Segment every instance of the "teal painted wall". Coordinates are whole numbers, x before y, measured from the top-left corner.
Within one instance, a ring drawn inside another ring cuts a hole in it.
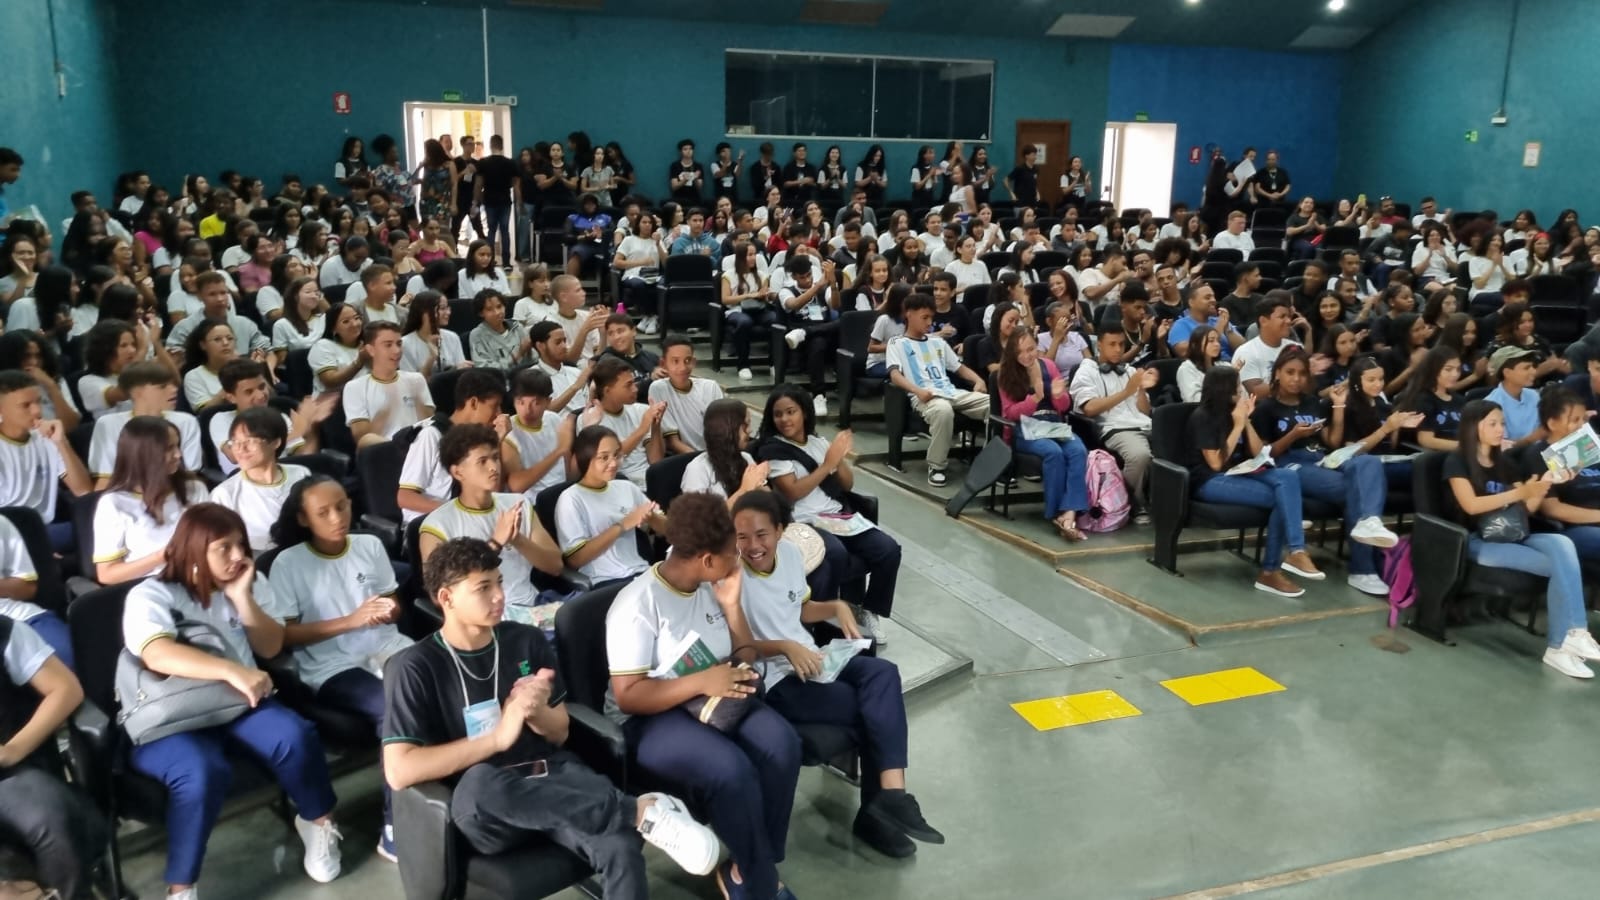
[[[7,189],[7,202],[14,213],[30,205],[37,205],[59,240],[60,222],[70,214],[69,194],[86,186],[107,203],[122,152],[116,122],[116,81],[111,34],[113,15],[109,0],[3,0],[0,6],[0,44],[3,48],[0,105],[6,124],[0,131],[0,143],[18,151],[26,160],[21,179]],[[54,5],[55,39],[65,71],[66,96],[58,96],[49,19],[50,6]]]
[[[212,179],[225,165],[263,178],[271,189],[285,170],[328,183],[344,135],[403,134],[401,104],[409,100],[438,101],[443,90],[462,90],[468,103],[485,99],[480,12],[456,7],[294,0],[241,4],[222,16],[199,0],[151,0],[121,22],[117,41],[124,78],[126,150],[163,183],[175,187],[186,172],[197,168]],[[490,92],[517,95],[512,137],[517,146],[583,129],[598,141],[619,140],[641,172],[645,191],[660,194],[679,138],[693,137],[705,161],[724,133],[722,51],[728,47],[906,55],[949,55],[949,40],[935,36],[823,27],[732,26],[501,9],[489,11]],[[1038,38],[1025,40],[976,39],[962,43],[960,57],[996,60],[992,158],[1003,173],[1009,169],[1017,119],[1071,119],[1076,151],[1098,166],[1108,90],[1110,43]],[[148,49],[172,42],[172,23],[182,21],[184,46],[217,48],[214,54],[166,54],[153,66]],[[918,145],[885,144],[893,178],[905,179]],[[333,112],[332,92],[351,92],[352,114]],[[842,144],[845,159],[853,164],[868,144]],[[289,22],[314,23],[284,41]],[[734,139],[753,158],[758,140]],[[253,45],[241,36],[263,36]]]
[[[1339,161],[1336,182],[1342,193],[1392,194],[1414,204],[1424,193],[1437,195],[1441,208],[1494,209],[1507,219],[1520,208],[1533,208],[1541,224],[1551,224],[1562,207],[1576,207],[1586,222],[1600,216],[1600,180],[1588,177],[1600,139],[1600,127],[1589,87],[1600,80],[1600,23],[1593,0],[1520,0],[1507,99],[1508,126],[1495,128],[1489,121],[1498,106],[1514,3],[1509,0],[1430,0],[1358,46],[1347,58],[1339,133]],[[1543,153],[1537,169],[1521,166],[1525,143],[1540,141]],[[1477,144],[1464,140],[1468,130],[1480,132]]]

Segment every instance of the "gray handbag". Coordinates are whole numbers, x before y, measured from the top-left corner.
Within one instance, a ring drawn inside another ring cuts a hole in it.
[[[143,745],[174,734],[227,724],[250,710],[249,704],[239,692],[226,682],[164,675],[150,670],[140,658],[124,647],[120,652],[114,682],[116,697],[120,707],[116,720],[134,745]],[[227,658],[223,636],[210,623],[180,620],[176,622],[178,642],[218,657]]]

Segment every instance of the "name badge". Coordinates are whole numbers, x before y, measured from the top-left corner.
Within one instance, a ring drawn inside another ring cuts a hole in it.
[[[462,708],[462,714],[468,739],[475,738],[491,732],[497,727],[501,717],[501,707],[495,699],[491,698]]]

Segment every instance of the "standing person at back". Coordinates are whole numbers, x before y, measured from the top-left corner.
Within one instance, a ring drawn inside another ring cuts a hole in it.
[[[957,413],[975,421],[983,421],[988,414],[989,404],[985,379],[962,363],[960,358],[943,339],[930,333],[933,321],[933,299],[925,295],[913,293],[904,303],[906,333],[888,342],[886,360],[890,381],[910,395],[913,408],[930,426],[930,441],[927,453],[928,483],[940,487],[947,483],[946,466]],[[950,377],[952,372],[975,386],[971,391],[956,388]]]
[[[664,341],[662,364],[668,377],[651,383],[648,394],[649,403],[666,403],[666,409],[661,420],[661,426],[668,450],[672,453],[697,453],[706,449],[703,423],[705,411],[712,402],[723,398],[724,392],[716,381],[692,375],[696,362],[691,342],[684,337],[671,336]]]
[[[485,238],[493,246],[498,236],[500,251],[498,261],[500,265],[509,266],[514,260],[510,235],[510,223],[514,210],[519,208],[522,201],[520,173],[516,163],[504,155],[504,140],[497,134],[490,137],[490,154],[477,163],[474,182],[473,205],[473,219],[477,219],[480,207],[486,218]]]

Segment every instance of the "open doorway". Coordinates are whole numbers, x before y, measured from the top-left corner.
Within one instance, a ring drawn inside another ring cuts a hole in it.
[[[449,149],[453,158],[461,155],[461,137],[471,135],[477,147],[475,158],[481,158],[489,152],[489,137],[499,135],[503,138],[506,154],[514,159],[517,151],[512,133],[511,111],[510,106],[428,102],[407,102],[402,105],[405,124],[405,142],[409,171],[415,172],[422,162],[424,145],[427,140],[450,136]],[[463,244],[479,235],[478,225],[464,219],[457,225],[456,241]],[[512,224],[512,244],[516,247],[518,223],[514,214]],[[414,207],[419,200],[415,193],[409,200]]]
[[[1102,162],[1102,180],[1103,198],[1111,201],[1118,211],[1133,208],[1150,209],[1155,216],[1170,216],[1178,127],[1175,123],[1114,122],[1106,125]]]

